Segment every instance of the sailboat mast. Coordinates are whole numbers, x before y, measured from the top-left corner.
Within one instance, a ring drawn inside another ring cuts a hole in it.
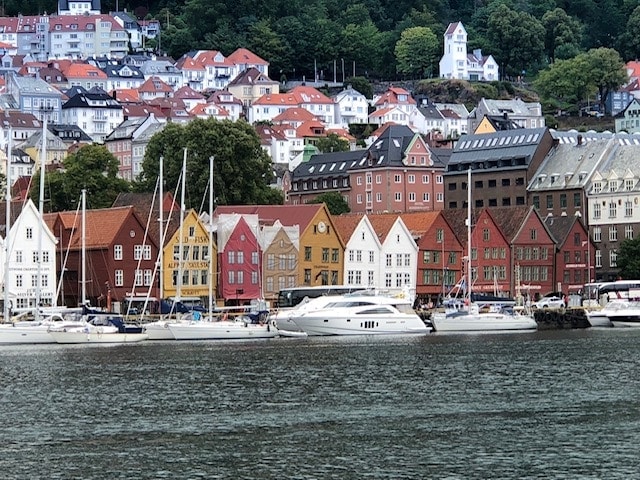
[[[6,178],[6,201],[5,224],[5,252],[4,275],[4,299],[3,318],[6,323],[9,318],[9,279],[10,281],[9,269],[11,250],[9,244],[10,221],[11,189],[11,177],[10,173],[12,149],[12,129],[9,124],[8,134],[7,149]]]
[[[164,160],[163,156],[160,156],[159,167],[159,220],[159,248],[158,259],[160,268],[159,283],[159,290],[158,297],[160,302],[162,301],[164,286],[164,281],[163,274],[164,273],[163,264],[164,231],[164,222],[163,195],[164,197],[163,188],[163,166]]]
[[[467,207],[467,256],[468,260],[467,267],[467,289],[468,307],[470,311],[471,299],[472,271],[471,262],[471,231],[472,213],[471,204],[472,200],[471,189],[471,170],[470,167],[468,171],[467,188],[468,192]]]
[[[86,257],[85,259],[86,251],[86,189],[81,189],[82,197],[82,210],[81,233],[81,296],[82,306],[84,307],[86,304]]]
[[[187,157],[187,149],[185,146],[183,157],[181,185],[181,195],[180,216],[179,239],[179,251],[177,288],[176,297],[176,301],[181,301],[181,296],[183,280],[183,269],[182,271],[184,246],[183,231],[184,218],[186,210],[185,201],[186,169]]]
[[[45,166],[47,155],[47,125],[48,117],[46,113],[43,116],[42,146],[40,162],[39,203],[39,218],[38,241],[37,275],[36,286],[36,319],[39,319],[39,310],[41,306],[41,293],[42,284],[41,280],[42,270],[42,249],[44,224],[43,220],[44,210],[44,188],[45,184],[44,180],[45,174]]]
[[[209,319],[212,320],[213,304],[213,281],[214,277],[213,266],[213,218],[214,196],[214,188],[213,183],[214,179],[213,175],[214,163],[214,156],[210,156],[210,175],[209,182],[210,180],[209,193],[209,219],[208,230],[209,236],[208,240],[209,260],[209,304],[208,302]]]

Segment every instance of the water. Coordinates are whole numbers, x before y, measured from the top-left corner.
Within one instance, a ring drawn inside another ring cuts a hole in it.
[[[532,478],[587,479],[638,478],[637,450],[640,443],[639,329],[605,329],[516,334],[290,339],[252,342],[152,343],[121,346],[16,346],[0,348],[0,470],[3,479],[315,479]]]

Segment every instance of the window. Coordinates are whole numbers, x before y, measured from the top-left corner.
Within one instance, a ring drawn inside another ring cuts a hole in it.
[[[532,200],[533,206],[537,209],[541,208],[540,207],[540,198],[538,195],[534,195]]]
[[[134,260],[141,260],[142,256],[142,245],[135,245],[134,248]]]
[[[312,255],[312,247],[310,246],[305,246],[305,250],[304,257],[305,261],[311,261]]]
[[[595,267],[597,268],[601,268],[602,266],[602,253],[600,250],[596,250],[595,253]]]
[[[395,174],[394,178],[394,182],[397,183],[401,183],[401,175],[397,174]]]
[[[596,242],[601,242],[601,227],[599,226],[597,226],[593,228],[593,241]]]
[[[610,255],[610,267],[614,268],[617,267],[617,252],[612,250],[612,251],[608,252],[610,253],[609,257]]]
[[[386,254],[386,265],[387,267],[391,267],[392,265],[392,255],[390,254]]]
[[[329,248],[322,248],[322,261],[326,263],[329,262]]]
[[[537,230],[535,229],[531,229],[530,232],[530,239],[533,240],[537,240]]]
[[[553,196],[551,195],[546,195],[546,201],[547,209],[552,209],[553,207]]]
[[[122,260],[123,258],[123,249],[122,245],[114,245],[114,260]]]
[[[617,214],[617,205],[614,200],[609,203],[609,218],[616,218]]]
[[[617,241],[617,227],[615,226],[610,226],[609,229],[609,241],[613,242],[616,241]]]
[[[625,239],[628,239],[632,240],[633,238],[633,225],[625,225]]]
[[[489,241],[490,239],[490,232],[488,228],[484,228],[486,229],[483,229],[483,241]]]
[[[33,228],[31,227],[27,227],[26,230],[26,238],[29,239],[33,239]]]
[[[625,203],[625,217],[632,217],[633,213],[633,204],[631,200],[626,200]]]
[[[600,219],[601,217],[601,206],[599,202],[595,202],[593,205],[593,218],[596,219]]]
[[[16,263],[22,263],[23,259],[23,252],[21,251],[16,251]]]
[[[565,193],[561,193],[563,194],[560,194],[560,207],[563,208],[567,208],[567,196]]]

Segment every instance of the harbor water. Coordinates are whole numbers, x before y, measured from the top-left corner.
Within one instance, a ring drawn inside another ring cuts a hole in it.
[[[160,342],[118,346],[0,346],[0,470],[3,479],[425,479],[551,478],[562,479],[640,478],[637,454],[640,443],[640,329],[591,329],[503,334],[284,339],[249,342]]]

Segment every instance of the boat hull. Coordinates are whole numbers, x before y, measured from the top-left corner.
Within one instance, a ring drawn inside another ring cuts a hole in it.
[[[148,335],[144,333],[108,333],[72,331],[49,332],[56,343],[63,344],[110,344],[137,343],[148,339]]]
[[[47,344],[56,343],[55,341],[49,332],[49,326],[45,325],[23,326],[1,325],[0,328],[0,344]]]
[[[587,319],[591,327],[612,327],[613,325],[608,316],[604,313],[600,311],[592,311],[587,313]]]
[[[495,331],[524,331],[537,329],[537,324],[533,318],[525,315],[490,314],[484,314],[456,315],[452,316],[442,315],[434,315],[431,319],[435,332],[472,332]]]
[[[431,331],[417,315],[402,315],[391,318],[387,316],[374,316],[343,317],[333,317],[327,314],[323,315],[310,314],[293,319],[299,328],[310,336],[349,335],[388,335],[411,334],[425,334]]]
[[[620,316],[616,316],[610,315],[609,319],[611,323],[614,327],[627,327],[636,328],[640,327],[640,315]]]
[[[145,324],[143,328],[143,333],[147,334],[149,340],[175,340],[175,338],[168,326],[170,322],[164,321],[157,322],[153,322]]]
[[[225,321],[213,322],[202,321],[189,324],[169,324],[168,328],[171,332],[176,340],[205,340],[250,339],[273,338],[278,335],[278,330],[270,324],[246,324],[243,322],[227,322]]]

